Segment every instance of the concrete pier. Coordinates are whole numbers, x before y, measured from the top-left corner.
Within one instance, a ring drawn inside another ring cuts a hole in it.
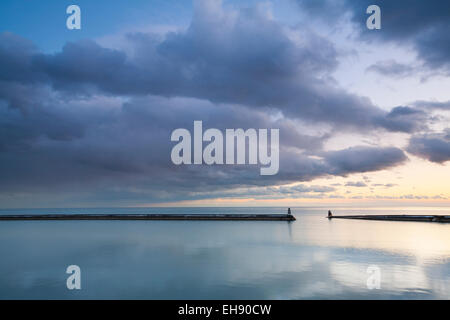
[[[41,214],[37,215],[0,215],[0,221],[10,221],[33,220],[220,220],[224,221],[228,220],[249,221],[296,221],[295,217],[289,214]]]
[[[450,223],[450,216],[440,215],[362,215],[340,216],[329,215],[326,217],[329,219],[344,219],[365,220],[388,221],[404,221],[425,222],[433,222]]]

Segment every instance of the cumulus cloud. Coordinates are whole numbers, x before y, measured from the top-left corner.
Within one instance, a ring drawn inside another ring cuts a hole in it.
[[[215,103],[240,104],[259,109],[275,109],[290,117],[333,125],[339,130],[352,129],[367,130],[378,128],[394,131],[404,131],[404,123],[391,118],[386,120],[388,113],[374,105],[368,98],[352,94],[336,85],[332,77],[338,62],[337,52],[330,41],[309,30],[284,26],[257,7],[232,11],[222,9],[219,0],[207,3],[198,2],[191,25],[185,30],[167,33],[164,37],[143,33],[128,34],[127,38],[133,54],[126,54],[125,50],[105,48],[92,41],[85,41],[66,44],[60,53],[50,54],[36,53],[30,50],[23,50],[25,65],[16,66],[16,72],[5,72],[5,78],[11,73],[16,73],[29,66],[31,78],[39,78],[66,94],[89,94],[98,89],[105,94],[124,95],[160,95],[168,97],[182,96],[208,100]]]
[[[371,132],[379,130],[410,133],[422,128],[425,115],[423,111],[410,107],[397,107],[388,112],[379,108],[368,99],[348,92],[337,85],[331,76],[338,63],[337,52],[330,41],[310,31],[284,26],[258,7],[227,11],[217,2],[208,2],[196,6],[193,20],[187,29],[160,35],[145,33],[128,33],[126,42],[129,47],[111,49],[89,40],[66,44],[60,52],[45,54],[37,50],[30,41],[9,33],[0,33],[0,196],[3,203],[13,203],[19,199],[50,199],[56,195],[71,203],[109,201],[129,203],[183,200],[237,194],[236,189],[244,187],[250,196],[255,188],[274,188],[277,195],[324,194],[335,191],[333,187],[297,185],[293,187],[278,187],[330,175],[340,176],[387,169],[407,161],[404,151],[394,147],[354,147],[331,151],[324,150],[324,144],[336,131]],[[276,176],[260,177],[258,166],[174,166],[170,159],[170,133],[177,128],[192,128],[193,120],[202,120],[205,128],[280,128],[280,171]],[[312,133],[302,129],[305,123],[318,130]]]
[[[386,128],[390,128],[393,131],[399,131],[411,133],[426,129],[427,127],[426,123],[429,116],[427,113],[419,109],[406,106],[399,106],[392,109],[381,121]]]
[[[399,63],[394,60],[382,60],[384,61],[379,61],[372,65],[367,68],[367,71],[377,73],[381,75],[392,77],[400,78],[409,76],[414,74],[418,71],[413,66],[401,63]]]
[[[301,133],[297,133],[300,142],[295,146],[295,131],[282,120],[275,120],[263,112],[256,112],[252,109],[229,105],[218,106],[206,101],[187,98],[175,98],[147,97],[125,102],[117,111],[113,105],[110,110],[97,113],[86,114],[86,122],[82,122],[84,113],[74,115],[80,119],[74,127],[80,130],[79,136],[65,139],[58,139],[41,129],[41,123],[36,123],[36,128],[29,123],[27,128],[22,128],[24,116],[17,112],[16,118],[4,118],[0,121],[10,121],[10,130],[14,125],[17,132],[34,133],[33,137],[2,140],[0,190],[7,193],[44,191],[49,192],[75,192],[79,190],[90,190],[98,197],[105,193],[104,197],[119,199],[155,201],[201,198],[202,194],[225,191],[231,188],[274,185],[311,180],[317,177],[329,175],[347,175],[353,173],[379,170],[400,164],[406,159],[401,150],[394,148],[359,147],[329,152],[318,151],[319,157],[311,157],[301,152],[302,140],[307,140]],[[261,177],[257,166],[174,166],[170,160],[171,143],[169,139],[171,131],[179,127],[191,129],[194,121],[202,118],[205,129],[211,127],[222,129],[233,127],[242,128],[256,127],[267,128],[273,127],[280,128],[280,172],[275,176]],[[303,189],[304,192],[327,191],[322,189]],[[27,143],[23,148],[17,148],[20,139]],[[62,121],[60,130],[71,131]],[[283,132],[288,132],[289,139],[283,140]]]
[[[422,101],[417,101],[413,103],[415,107],[424,109],[433,110],[450,110],[450,101],[441,102],[437,101],[426,101],[420,100]]]
[[[376,147],[352,147],[347,149],[336,151],[326,152],[326,158],[329,165],[330,165],[331,173],[341,175],[346,175],[353,172],[367,172],[385,169],[406,161],[407,159],[403,151],[397,148],[391,147],[382,148]]]
[[[407,151],[415,155],[433,162],[439,163],[443,163],[450,160],[450,134],[449,130],[443,133],[437,134],[433,134],[414,136],[411,138],[408,146]]]
[[[415,49],[419,57],[424,61],[426,66],[433,69],[441,68],[450,71],[450,35],[450,5],[449,1],[435,0],[426,1],[418,0],[380,0],[376,1],[366,0],[355,1],[351,0],[297,0],[303,10],[320,17],[328,17],[332,11],[335,16],[343,17],[345,13],[349,13],[363,40],[368,41],[376,40],[388,41],[411,46]],[[382,29],[378,32],[372,32],[366,28],[366,20],[368,16],[365,9],[372,4],[376,4],[382,9]]]

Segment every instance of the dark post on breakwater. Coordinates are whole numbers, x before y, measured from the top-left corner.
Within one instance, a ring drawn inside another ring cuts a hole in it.
[[[41,214],[37,215],[0,215],[0,221],[11,221],[34,220],[211,220],[230,221],[234,220],[239,221],[296,221],[295,217],[290,214]]]
[[[450,223],[450,216],[440,215],[359,215],[337,216],[333,215],[331,211],[328,211],[327,217],[329,220],[334,219],[343,219],[364,220],[387,221],[402,221],[423,222],[431,222]]]

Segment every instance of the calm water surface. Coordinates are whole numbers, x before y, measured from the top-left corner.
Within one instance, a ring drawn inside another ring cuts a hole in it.
[[[402,222],[336,220],[332,221],[325,220],[326,210],[317,208],[293,208],[296,222],[199,221],[0,221],[0,299],[23,298],[89,299],[93,298],[144,299],[404,299],[450,299],[450,224]],[[52,213],[284,213],[287,208],[147,208],[117,209],[65,209],[1,210],[0,214]],[[425,208],[405,209],[364,210],[346,209],[336,210],[335,214],[403,214],[408,213],[429,214],[450,214],[450,208]],[[81,266],[82,290],[67,290],[65,269],[72,264]],[[367,289],[367,268],[372,265],[379,266],[381,274],[381,289]]]

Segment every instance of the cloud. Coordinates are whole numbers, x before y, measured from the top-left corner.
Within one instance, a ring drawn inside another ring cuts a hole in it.
[[[344,185],[346,186],[353,187],[367,187],[367,186],[364,182],[360,181],[356,182],[348,182]]]
[[[28,40],[8,32],[2,32],[0,35],[0,81],[13,81],[21,83],[31,83],[44,80],[40,75],[40,74],[33,71],[31,58],[33,54],[37,53],[37,50],[31,41]]]
[[[343,17],[346,13],[350,14],[351,18],[361,39],[365,41],[387,41],[413,47],[422,61],[430,68],[450,71],[450,22],[450,2],[443,0],[432,0],[428,1],[416,0],[379,0],[375,2],[370,0],[353,1],[349,0],[296,0],[302,9],[316,16],[323,18],[329,17],[331,11],[335,17]],[[366,8],[375,3],[381,8],[382,16],[382,29],[376,32],[366,29],[366,22],[367,16]]]
[[[53,54],[36,53],[30,50],[23,51],[24,64],[11,67],[12,71],[2,75],[9,81],[13,80],[10,74],[20,73],[23,69],[28,67],[29,78],[38,79],[67,95],[79,94],[86,95],[97,93],[130,96],[158,95],[168,97],[188,97],[211,101],[215,103],[238,104],[257,109],[275,110],[288,117],[330,125],[337,130],[360,130],[383,129],[391,131],[408,131],[402,120],[390,118],[388,113],[374,105],[368,98],[350,93],[338,86],[332,76],[338,64],[338,53],[331,42],[310,30],[285,26],[272,18],[258,6],[237,10],[225,10],[218,1],[197,3],[191,24],[187,29],[175,32],[169,32],[164,36],[147,33],[133,33],[126,35],[129,48],[113,49],[103,47],[92,41],[84,41],[66,44],[61,51]]]
[[[56,198],[63,203],[118,203],[123,204],[198,199],[236,194],[236,189],[245,188],[250,196],[255,188],[275,188],[274,194],[314,194],[318,196],[334,191],[333,187],[298,185],[294,187],[278,187],[331,175],[340,176],[387,169],[404,163],[407,159],[403,151],[394,147],[355,147],[331,151],[324,150],[324,143],[336,132],[348,130],[368,134],[378,131],[413,132],[422,128],[424,112],[411,107],[399,107],[386,111],[374,106],[368,98],[358,96],[340,88],[332,77],[338,62],[337,52],[330,41],[310,31],[286,26],[276,21],[258,6],[239,10],[227,10],[214,1],[196,5],[193,20],[187,29],[164,34],[134,33],[126,35],[127,47],[111,49],[89,40],[66,44],[60,52],[46,54],[38,51],[30,41],[9,33],[0,33],[0,198],[3,205],[28,202],[48,206]],[[170,133],[177,128],[191,128],[194,120],[202,120],[205,128],[280,128],[280,170],[277,176],[260,177],[258,166],[174,166],[170,159]],[[308,126],[316,130],[303,130]]]
[[[390,129],[393,131],[398,131],[411,133],[426,129],[426,122],[428,118],[428,114],[422,110],[406,106],[399,106],[392,109],[384,118],[380,120],[386,128]]]
[[[435,101],[426,101],[420,100],[422,101],[417,101],[412,104],[417,108],[419,108],[431,110],[450,110],[450,101],[441,102]]]
[[[407,159],[403,151],[397,148],[391,147],[382,148],[378,147],[352,147],[347,149],[336,151],[327,152],[326,155],[327,163],[329,164],[331,173],[339,175],[346,175],[353,172],[367,172],[381,170],[397,165],[406,161]]]
[[[11,137],[11,127],[22,133],[30,132],[34,134],[33,138],[24,139],[26,147],[18,148],[18,139],[6,139],[2,141],[0,180],[0,193],[30,193],[42,197],[42,193],[74,194],[75,199],[87,201],[131,201],[137,202],[170,201],[205,198],[212,192],[216,194],[235,188],[277,185],[302,181],[309,181],[315,178],[328,175],[347,175],[353,173],[379,170],[401,164],[405,159],[401,150],[394,148],[361,147],[327,152],[321,151],[320,141],[316,141],[318,149],[316,157],[311,157],[301,152],[302,141],[295,145],[295,133],[289,123],[282,120],[275,120],[265,113],[234,105],[215,105],[208,101],[186,98],[145,97],[125,102],[117,109],[112,101],[110,108],[87,113],[78,106],[71,117],[77,119],[75,127],[80,133],[68,139],[56,139],[41,128],[42,123],[35,123],[36,127],[24,120],[25,116],[16,110],[4,107],[5,115],[0,121],[10,123],[7,132]],[[170,160],[170,150],[173,145],[170,141],[170,133],[177,128],[192,128],[194,120],[203,119],[204,128],[218,128],[222,130],[232,127],[243,128],[257,127],[266,128],[275,127],[280,129],[280,173],[271,177],[260,177],[258,166],[174,166]],[[318,187],[307,189],[297,189],[296,192],[327,192],[328,188]],[[60,122],[62,133],[70,132],[64,121]],[[55,109],[47,109],[50,119],[54,119]],[[288,133],[289,139],[284,139],[284,132]],[[297,134],[301,141],[305,135]],[[78,105],[72,99],[71,105]],[[99,103],[103,98],[96,98]],[[25,122],[27,127],[22,127]]]
[[[410,140],[407,151],[415,155],[433,162],[440,163],[444,163],[450,160],[450,132],[449,131],[439,134],[432,134],[417,136],[413,136]]]
[[[370,72],[374,72],[384,76],[400,78],[405,77],[412,75],[416,73],[417,69],[410,65],[399,63],[393,60],[382,60],[384,61],[379,61],[365,69]]]
[[[380,187],[391,188],[397,186],[397,184],[389,183],[387,184],[373,184],[370,186],[375,187]]]
[[[314,198],[316,199],[333,196],[331,193],[337,190],[334,187],[314,185],[310,186],[302,184],[291,186],[284,186],[276,187],[272,186],[266,187],[256,187],[242,188],[214,191],[205,191],[201,193],[201,198],[237,198],[270,199],[280,199],[289,197],[294,198]]]

